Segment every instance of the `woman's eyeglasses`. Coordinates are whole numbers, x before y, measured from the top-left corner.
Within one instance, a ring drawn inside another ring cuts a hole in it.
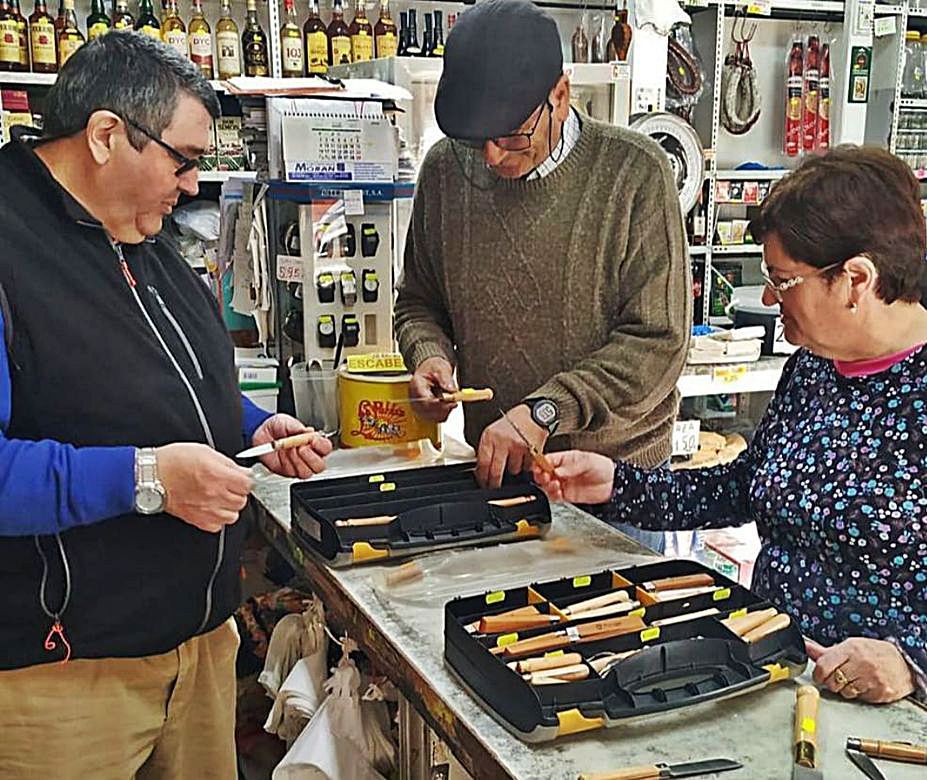
[[[761,262],[761,271],[765,284],[773,293],[777,301],[782,302],[782,294],[787,291],[803,283],[808,279],[843,265],[847,261],[841,261],[815,270],[804,275],[797,275],[781,282],[777,282],[770,276],[769,269],[764,258]]]

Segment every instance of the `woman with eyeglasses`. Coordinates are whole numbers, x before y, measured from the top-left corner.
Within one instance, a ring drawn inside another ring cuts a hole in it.
[[[553,499],[596,505],[604,519],[631,523],[651,530],[725,527],[756,521],[763,544],[755,569],[752,589],[795,618],[807,638],[808,654],[816,661],[815,680],[844,698],[886,703],[912,694],[927,701],[927,327],[927,311],[919,302],[927,277],[925,226],[918,182],[903,161],[877,148],[845,146],[810,159],[772,189],[750,229],[764,251],[765,303],[780,305],[786,339],[802,348],[788,361],[776,392],[748,450],[730,465],[694,471],[648,471],[580,450],[549,454],[556,475],[535,471],[535,479]]]

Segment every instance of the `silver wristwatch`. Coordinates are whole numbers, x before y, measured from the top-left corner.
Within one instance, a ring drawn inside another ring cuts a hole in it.
[[[142,514],[156,514],[164,511],[167,496],[165,488],[158,477],[156,452],[154,448],[137,448],[135,456],[135,510]]]

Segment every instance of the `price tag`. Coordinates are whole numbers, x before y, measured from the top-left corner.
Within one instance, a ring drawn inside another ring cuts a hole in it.
[[[573,587],[575,588],[588,587],[591,583],[591,576],[587,575],[582,576],[578,576],[573,578]]]
[[[699,442],[700,420],[684,420],[674,422],[672,437],[672,456],[686,456],[694,454],[698,451]]]
[[[303,260],[300,258],[295,258],[287,256],[277,256],[277,262],[276,275],[278,280],[284,282],[297,282],[302,283],[304,279],[304,273]]]
[[[766,16],[771,16],[772,6],[772,0],[752,0],[747,7],[747,13],[750,14]]]
[[[717,366],[712,369],[712,381],[722,384],[731,384],[745,377],[748,370],[747,364],[737,364],[739,365]]]
[[[363,191],[358,189],[356,190],[343,190],[343,197],[345,208],[345,216],[363,216],[365,212],[364,206]]]
[[[893,15],[876,18],[874,22],[874,35],[877,37],[882,37],[895,34],[897,30],[896,18]]]
[[[630,67],[629,63],[616,61],[611,63],[611,81],[629,80],[630,76]],[[707,0],[706,0],[705,4],[707,7]]]

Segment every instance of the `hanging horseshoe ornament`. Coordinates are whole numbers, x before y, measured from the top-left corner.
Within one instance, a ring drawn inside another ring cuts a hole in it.
[[[673,171],[683,213],[687,214],[696,204],[704,181],[705,162],[701,140],[693,127],[676,115],[668,112],[659,112],[633,117],[630,125],[631,129],[649,136],[661,146],[669,159]]]

